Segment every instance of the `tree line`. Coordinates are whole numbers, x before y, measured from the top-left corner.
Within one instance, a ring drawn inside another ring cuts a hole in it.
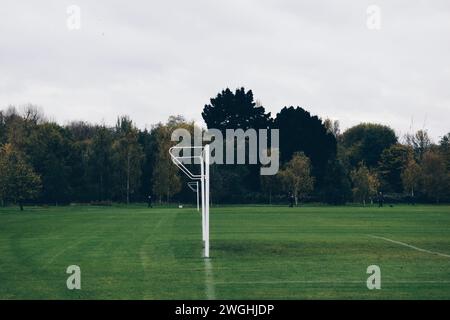
[[[260,176],[259,165],[211,165],[211,199],[213,203],[286,203],[288,194],[293,195],[297,202],[314,201],[336,204],[342,204],[353,201],[365,204],[371,202],[381,191],[389,201],[404,202],[442,202],[450,200],[450,132],[434,143],[424,129],[399,138],[389,126],[372,123],[362,123],[341,132],[339,122],[321,118],[300,107],[284,107],[272,118],[261,103],[254,99],[252,91],[240,88],[233,91],[226,89],[217,94],[203,109],[202,116],[208,128],[225,129],[280,129],[280,172],[273,176]],[[2,205],[31,203],[56,205],[76,202],[99,204],[118,202],[128,203],[146,201],[150,194],[156,202],[191,202],[196,198],[185,185],[188,181],[171,162],[167,149],[174,144],[170,139],[173,130],[181,127],[193,131],[195,125],[181,116],[172,116],[164,123],[158,123],[147,129],[139,129],[128,116],[119,116],[114,126],[77,121],[62,125],[49,120],[34,105],[27,105],[20,112],[12,106],[0,111],[0,197]]]

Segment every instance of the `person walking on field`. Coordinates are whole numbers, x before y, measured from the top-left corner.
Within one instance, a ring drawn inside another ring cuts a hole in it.
[[[378,203],[379,207],[383,207],[383,203],[384,201],[382,192],[379,192],[378,197]]]
[[[292,193],[289,193],[289,207],[293,207],[294,205],[295,199]]]

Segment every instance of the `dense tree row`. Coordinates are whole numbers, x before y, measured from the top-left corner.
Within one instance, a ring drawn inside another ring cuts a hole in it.
[[[291,193],[297,201],[320,201],[337,204],[353,201],[369,203],[382,191],[388,199],[400,201],[430,201],[441,202],[450,200],[450,132],[434,145],[424,130],[404,137],[401,142],[390,127],[369,123],[362,123],[341,133],[338,122],[320,118],[299,107],[284,107],[272,118],[261,104],[254,101],[253,93],[242,88],[233,92],[227,89],[218,94],[204,107],[202,115],[208,128],[225,129],[280,128],[280,172],[274,176],[259,176],[260,165],[213,165],[211,169],[212,182],[211,198],[213,203],[284,202]],[[75,202],[106,204],[113,201],[127,203],[146,200],[150,194],[156,201],[193,201],[194,195],[184,186],[187,180],[171,162],[167,150],[173,143],[170,138],[174,129],[181,127],[193,132],[195,125],[180,116],[172,117],[165,123],[158,123],[150,129],[139,130],[127,116],[119,117],[115,126],[95,125],[83,122],[73,122],[63,126],[48,120],[34,107],[29,104],[19,113],[14,106],[0,112],[0,198],[3,204],[14,203],[21,205],[28,202],[51,204],[64,204]]]
[[[371,201],[381,193],[390,201],[450,201],[450,158],[449,145],[450,133],[443,137],[437,146],[432,143],[426,131],[420,130],[414,134],[405,135],[402,144],[392,128],[384,125],[369,123],[363,123],[350,128],[341,134],[338,121],[323,120],[299,107],[285,107],[272,119],[261,104],[254,101],[252,92],[241,88],[233,92],[226,88],[204,108],[203,116],[208,128],[232,129],[237,128],[280,128],[280,157],[282,167],[278,175],[271,177],[260,176],[258,184],[258,170],[252,170],[252,166],[229,167],[216,165],[214,172],[213,196],[220,202],[235,201],[254,202],[257,198],[260,202],[284,201],[288,193],[292,193],[296,199],[300,198],[334,204],[342,204],[349,201],[357,201],[363,203]],[[310,172],[311,177],[304,176],[304,172]],[[296,171],[296,177],[291,176]]]

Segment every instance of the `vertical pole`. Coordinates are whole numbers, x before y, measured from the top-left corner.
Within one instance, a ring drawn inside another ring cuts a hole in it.
[[[209,205],[210,207],[209,200],[209,172],[210,152],[209,145],[205,145],[204,151],[205,167],[205,237],[205,258],[209,258]]]
[[[196,187],[197,203],[197,211],[199,211],[199,184],[197,180],[196,183]]]
[[[205,241],[205,225],[204,221],[205,213],[205,191],[204,170],[204,162],[202,158],[200,165],[201,173],[201,200],[202,208],[201,212],[202,216],[202,241]]]

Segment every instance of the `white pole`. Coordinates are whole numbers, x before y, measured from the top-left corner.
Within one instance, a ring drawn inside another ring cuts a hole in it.
[[[202,241],[205,241],[205,225],[204,221],[205,213],[205,192],[204,169],[204,163],[203,158],[200,165],[201,173],[201,194],[202,212],[201,210],[202,218]]]
[[[209,145],[206,145],[203,149],[203,155],[200,156],[201,159],[200,164],[200,175],[194,174],[187,169],[184,165],[182,161],[183,157],[175,156],[171,151],[177,147],[173,147],[169,149],[169,152],[173,162],[180,168],[183,173],[193,180],[201,179],[201,189],[200,191],[198,181],[196,181],[197,191],[197,210],[199,210],[199,191],[201,192],[201,202],[202,208],[201,212],[202,218],[202,240],[204,247],[204,257],[209,258],[209,189],[209,174],[210,152]],[[191,187],[191,183],[187,185]]]
[[[209,160],[210,152],[209,145],[206,145],[204,149],[205,165],[205,237],[205,258],[209,258],[209,166],[210,158]]]
[[[197,203],[197,211],[199,211],[199,184],[197,180],[196,183],[196,187]]]

